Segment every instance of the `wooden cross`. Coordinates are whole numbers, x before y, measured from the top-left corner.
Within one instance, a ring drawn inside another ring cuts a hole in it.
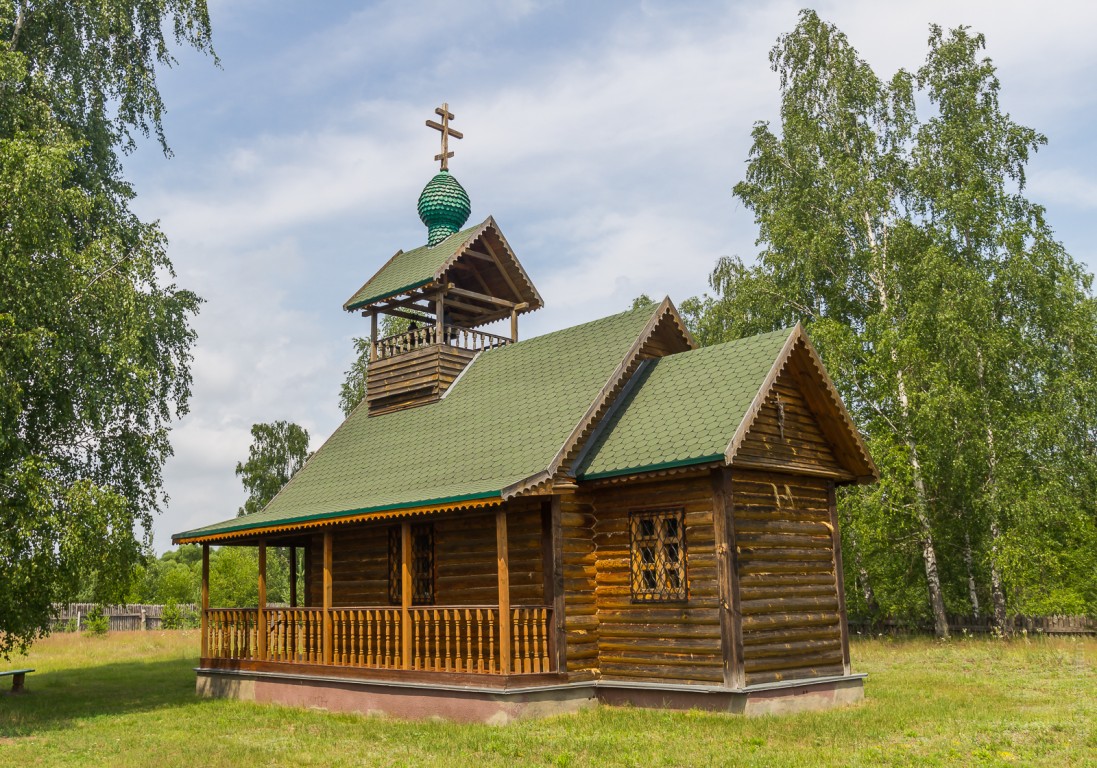
[[[448,171],[448,159],[454,156],[453,152],[448,150],[448,140],[451,136],[456,139],[462,139],[464,134],[451,128],[449,122],[454,119],[454,115],[448,111],[448,103],[444,103],[441,107],[435,109],[435,113],[441,117],[441,123],[428,119],[425,124],[441,132],[441,153],[435,156],[435,160],[441,161],[441,170]]]

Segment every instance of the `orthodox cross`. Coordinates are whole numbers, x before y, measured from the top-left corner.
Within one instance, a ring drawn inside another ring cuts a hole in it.
[[[444,103],[441,107],[435,109],[435,113],[441,117],[441,123],[428,119],[425,124],[441,132],[441,154],[435,155],[435,160],[441,161],[441,170],[448,171],[448,158],[453,157],[454,153],[448,149],[448,140],[451,136],[456,139],[462,139],[464,134],[451,128],[449,122],[454,119],[454,115],[448,111],[448,103]]]

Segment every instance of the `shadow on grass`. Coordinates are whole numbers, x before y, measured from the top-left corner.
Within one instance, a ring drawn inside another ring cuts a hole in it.
[[[86,718],[120,715],[177,706],[192,706],[207,701],[196,697],[194,669],[197,659],[175,659],[163,661],[115,663],[27,675],[26,682],[27,693],[19,695],[0,694],[0,738],[28,736],[43,731],[69,727],[74,721]]]

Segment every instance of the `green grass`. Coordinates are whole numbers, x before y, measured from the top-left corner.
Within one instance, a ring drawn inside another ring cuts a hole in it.
[[[606,707],[584,713],[499,727],[398,721],[218,700],[199,700],[193,693],[198,640],[196,632],[113,633],[103,639],[61,634],[37,644],[27,658],[17,658],[0,670],[27,665],[39,670],[27,678],[28,695],[0,697],[0,765],[249,766],[429,765],[434,766],[709,766],[952,765],[1023,766],[1097,766],[1097,639],[955,640],[944,645],[927,639],[855,641],[852,650],[855,669],[869,673],[864,704],[823,713],[761,718]]]

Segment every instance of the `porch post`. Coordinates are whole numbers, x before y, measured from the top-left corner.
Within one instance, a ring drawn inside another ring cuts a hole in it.
[[[711,470],[714,530],[717,555],[717,578],[720,601],[720,621],[724,674],[724,686],[728,688],[742,688],[744,684],[744,656],[738,573],[738,560],[734,522],[734,500],[731,470],[724,467]]]
[[[257,656],[259,660],[264,661],[267,657],[267,644],[268,636],[266,620],[266,604],[267,600],[266,577],[266,540],[260,538],[258,548],[258,587],[257,632],[256,644]]]
[[[546,600],[553,610],[552,623],[548,629],[550,633],[552,654],[550,658],[554,666],[554,671],[567,672],[567,642],[565,626],[565,589],[563,567],[562,495],[554,494],[546,504],[548,508],[548,528],[543,567],[550,575],[545,579],[546,589]]]
[[[444,344],[444,293],[439,293],[436,302],[436,331],[435,344]]]
[[[371,320],[371,352],[370,361],[373,362],[377,360],[378,320],[376,311],[372,311],[370,314]]]
[[[292,544],[289,548],[289,600],[291,609],[297,607],[297,547]]]
[[[495,517],[497,540],[498,590],[499,616],[498,620],[500,643],[500,670],[502,674],[509,674],[511,670],[511,621],[509,579],[509,568],[506,511],[502,506],[497,509]]]
[[[333,631],[332,608],[333,597],[332,582],[332,553],[333,539],[331,531],[325,531],[323,541],[323,588],[322,592],[323,606],[323,664],[333,664]]]
[[[410,522],[405,520],[401,525],[401,668],[406,669],[412,669],[412,635],[410,609],[413,597],[413,578],[411,570],[412,546]]]
[[[208,657],[208,644],[209,640],[208,623],[209,595],[209,544],[202,544],[202,551],[200,612],[201,632],[201,649],[200,654],[203,659]]]

